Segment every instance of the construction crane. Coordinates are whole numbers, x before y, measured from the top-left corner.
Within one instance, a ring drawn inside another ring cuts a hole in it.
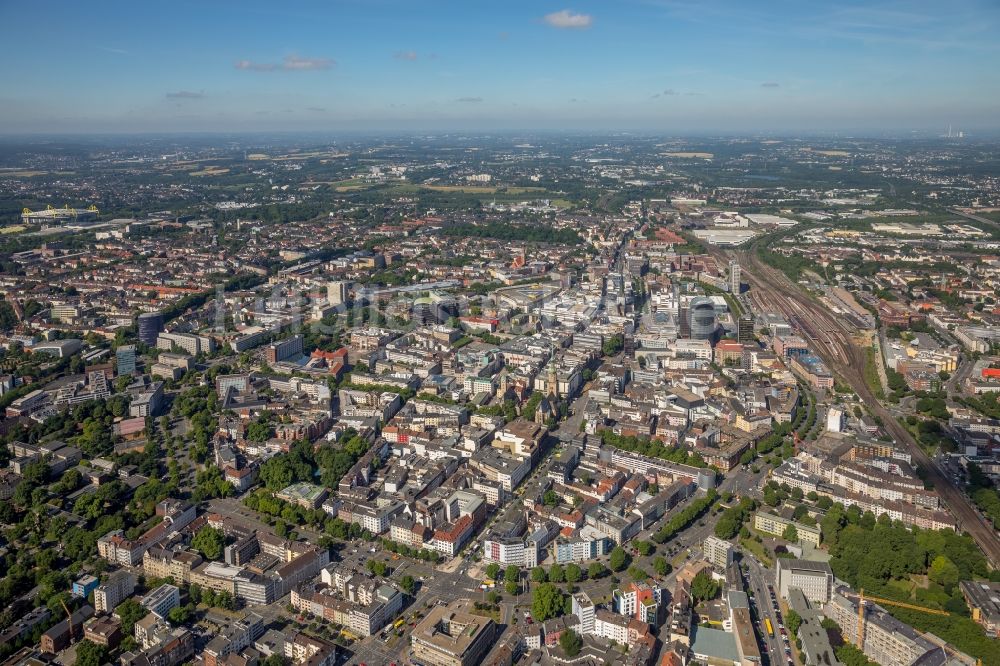
[[[858,649],[863,651],[863,647],[865,616],[864,606],[866,601],[869,601],[885,605],[893,606],[930,614],[949,617],[951,614],[945,611],[874,596],[865,596],[864,589],[859,589],[857,645]],[[976,666],[982,666],[982,659],[976,659]],[[952,651],[946,646],[942,646],[945,651]]]
[[[67,615],[68,627],[70,643],[72,643],[74,639],[73,616],[65,602],[61,597],[60,602],[65,611]]]
[[[857,647],[861,650],[863,646],[865,615],[865,602],[869,601],[882,604],[899,607],[926,613],[944,616],[950,616],[948,612],[889,599],[871,596],[866,597],[863,588],[859,591],[858,614]]]

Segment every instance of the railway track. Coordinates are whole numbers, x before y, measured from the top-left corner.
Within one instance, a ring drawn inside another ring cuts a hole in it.
[[[751,299],[766,310],[781,313],[809,340],[818,356],[855,391],[868,407],[871,414],[878,417],[888,434],[906,447],[912,458],[925,472],[928,481],[957,520],[959,530],[963,530],[973,538],[982,550],[993,568],[1000,568],[1000,533],[972,506],[968,497],[939,470],[927,453],[879,400],[868,386],[864,376],[866,352],[856,341],[857,329],[844,319],[840,319],[806,294],[783,273],[761,261],[756,252],[759,240],[746,249],[737,251],[709,250],[713,254],[725,259],[736,258],[743,269],[743,274],[752,288]]]

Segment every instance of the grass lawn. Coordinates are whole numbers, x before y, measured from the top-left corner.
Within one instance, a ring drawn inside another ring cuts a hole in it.
[[[751,553],[764,565],[770,567],[772,564],[772,559],[768,554],[763,545],[751,539],[740,539],[740,547],[743,548]]]

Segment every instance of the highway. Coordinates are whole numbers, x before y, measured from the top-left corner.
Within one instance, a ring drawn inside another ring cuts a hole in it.
[[[1000,223],[989,218],[979,216],[956,209],[947,209],[952,213],[970,220],[996,228],[1000,228]]]
[[[881,419],[884,428],[892,438],[906,447],[916,464],[926,470],[927,479],[956,518],[959,528],[972,536],[994,568],[1000,567],[1000,536],[972,505],[964,493],[947,478],[908,432],[876,397],[864,379],[865,350],[856,340],[857,331],[847,321],[838,318],[808,295],[782,272],[764,263],[757,255],[756,249],[767,237],[762,237],[747,248],[736,251],[711,250],[714,254],[740,261],[745,279],[752,286],[751,298],[762,310],[782,313],[807,339],[813,351],[827,364],[828,368],[848,383],[867,405],[871,414]]]

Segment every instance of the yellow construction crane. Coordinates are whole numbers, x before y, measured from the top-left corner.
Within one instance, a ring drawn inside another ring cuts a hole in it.
[[[935,615],[948,616],[948,612],[889,599],[871,596],[866,597],[863,588],[859,592],[858,615],[857,646],[860,650],[863,646],[865,615],[865,601],[871,601],[876,603],[900,607]]]
[[[866,597],[863,589],[859,590],[857,645],[858,649],[863,651],[863,647],[865,616],[864,606],[866,601],[913,610],[924,613],[942,616],[950,616],[950,613],[940,610],[879,597],[869,596]],[[982,666],[982,659],[976,659],[976,666]],[[948,650],[948,646],[944,646],[944,650]]]
[[[67,615],[68,627],[70,642],[72,644],[74,637],[73,620],[73,616],[66,604],[64,600],[60,598],[60,602],[65,611]]]

